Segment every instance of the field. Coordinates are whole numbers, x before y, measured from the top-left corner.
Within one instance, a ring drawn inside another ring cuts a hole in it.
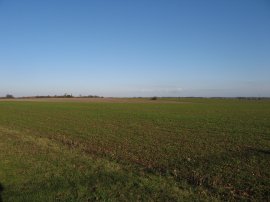
[[[174,99],[160,99],[153,101],[145,99],[123,99],[82,101],[78,100],[27,100],[14,101],[4,100],[0,101],[0,182],[3,188],[1,195],[3,201],[92,201],[96,200],[105,201],[226,201],[242,200],[270,201],[270,100],[203,99]]]

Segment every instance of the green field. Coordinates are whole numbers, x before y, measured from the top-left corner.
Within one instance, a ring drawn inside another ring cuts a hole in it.
[[[248,200],[263,201],[270,201],[270,101],[241,100],[227,99],[168,99],[168,102],[158,100],[149,102],[104,103],[98,102],[60,102],[0,101],[0,182],[4,189],[1,193],[2,201],[92,201],[96,200],[105,201],[218,201]]]

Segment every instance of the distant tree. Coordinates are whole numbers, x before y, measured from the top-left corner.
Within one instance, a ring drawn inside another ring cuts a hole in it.
[[[66,98],[72,98],[73,96],[74,95],[70,94],[65,93],[63,97]]]
[[[153,97],[151,97],[150,100],[157,100],[157,97],[155,96]]]
[[[15,98],[14,97],[13,95],[9,94],[8,95],[7,93],[6,98],[11,99]]]

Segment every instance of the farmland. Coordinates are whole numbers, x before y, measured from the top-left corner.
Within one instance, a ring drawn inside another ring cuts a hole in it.
[[[118,99],[104,100],[81,101],[71,100],[24,100],[16,101],[4,100],[0,101],[0,182],[3,187],[1,194],[3,201],[92,201],[96,200],[105,201],[184,201],[193,200],[198,201],[249,200],[266,201],[270,199],[270,100],[207,99],[183,98],[160,99],[152,101],[145,99]]]

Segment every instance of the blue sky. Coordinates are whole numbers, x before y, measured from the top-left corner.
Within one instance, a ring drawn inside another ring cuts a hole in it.
[[[10,93],[16,96],[57,94],[70,93],[74,95],[84,94],[85,95],[94,94],[106,96],[270,96],[270,2],[266,0],[153,0],[64,0],[0,0],[0,97]]]

